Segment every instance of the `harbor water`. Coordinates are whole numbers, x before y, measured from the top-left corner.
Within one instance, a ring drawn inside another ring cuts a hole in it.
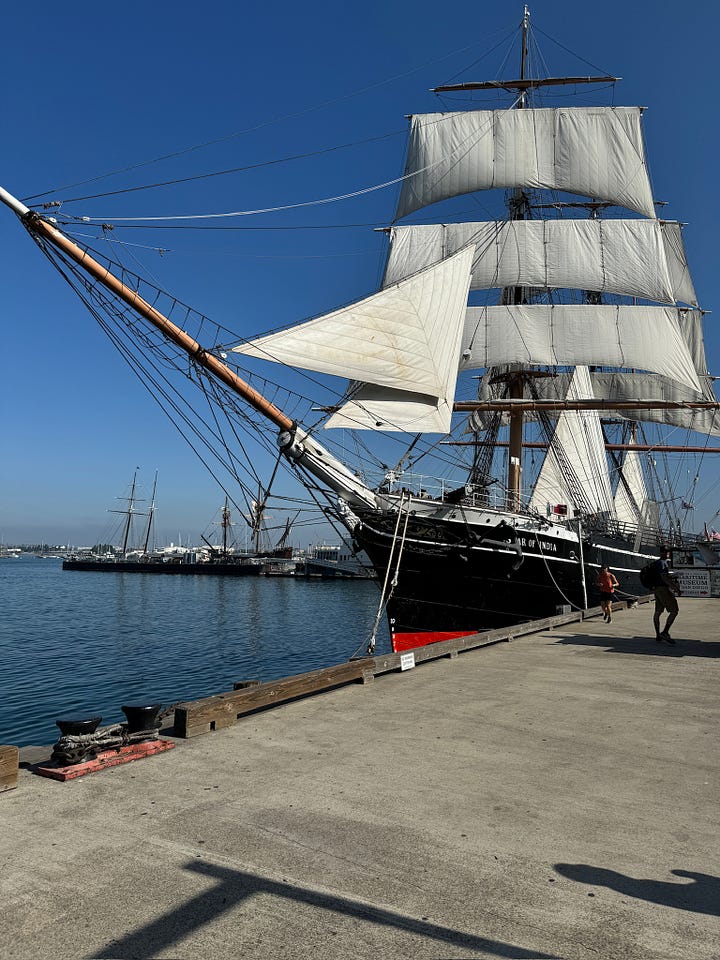
[[[23,557],[0,560],[0,743],[23,745],[52,743],[60,736],[55,719],[101,715],[105,724],[124,720],[121,705],[136,702],[160,702],[165,706],[231,689],[234,682],[249,679],[270,680],[340,663],[363,650],[379,607],[378,583],[364,580],[314,580],[262,577],[230,578],[203,576],[180,577],[63,571],[60,560]],[[390,649],[384,617],[378,630],[377,651]]]

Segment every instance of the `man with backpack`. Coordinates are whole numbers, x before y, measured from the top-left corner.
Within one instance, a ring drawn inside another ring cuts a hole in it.
[[[655,597],[655,609],[653,619],[657,643],[665,641],[673,646],[675,642],[668,631],[678,615],[679,608],[676,597],[681,594],[680,586],[676,578],[670,575],[668,564],[671,554],[670,550],[663,547],[660,558],[650,565],[650,572],[654,581],[652,587]],[[660,620],[663,609],[668,613],[664,629],[660,631]]]

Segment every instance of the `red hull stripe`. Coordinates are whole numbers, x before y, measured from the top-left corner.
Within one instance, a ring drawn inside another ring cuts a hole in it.
[[[428,632],[400,633],[396,633],[392,634],[392,648],[393,652],[399,652],[434,643],[466,636],[474,635],[477,631],[468,631]]]

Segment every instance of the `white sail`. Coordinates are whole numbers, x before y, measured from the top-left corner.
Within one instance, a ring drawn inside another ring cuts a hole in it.
[[[614,506],[618,521],[622,524],[626,524],[634,528],[641,524],[645,515],[644,510],[647,499],[647,493],[639,455],[637,451],[631,450],[626,452],[614,499]]]
[[[682,224],[671,221],[661,221],[663,235],[664,247],[671,280],[671,284],[676,300],[693,305],[697,305],[697,298],[688,267],[682,235]]]
[[[593,371],[590,376],[595,398],[617,401],[647,399],[684,403],[716,401],[712,379],[708,373],[702,329],[702,310],[680,310],[678,314],[679,329],[688,347],[701,387],[698,391],[676,381],[655,374],[619,371],[615,372]],[[630,420],[662,423],[720,437],[720,410],[688,409],[623,411],[623,418]],[[566,396],[570,375],[561,373],[552,378],[544,378],[536,382],[535,389],[539,399],[553,399]]]
[[[297,326],[233,347],[236,352],[316,371],[362,381],[397,390],[403,390],[452,402],[457,374],[460,344],[464,323],[473,251],[470,247],[453,257],[360,302]]]
[[[556,189],[608,201],[654,218],[655,212],[644,155],[639,107],[585,107],[581,108],[553,108],[416,115],[412,118],[407,164],[396,216],[397,220],[429,204],[469,192],[492,188],[526,187]]]
[[[552,441],[535,484],[529,506],[544,515],[552,512],[555,505],[567,505],[570,516],[575,508],[587,513],[613,514],[613,499],[603,436],[598,413],[594,411],[564,411],[558,419]],[[568,399],[592,399],[592,389],[588,369],[578,365],[573,375],[568,392]]]
[[[453,254],[472,242],[475,246],[471,290],[520,286],[575,289],[626,295],[667,303],[679,301],[696,304],[695,293],[687,266],[679,223],[653,220],[521,220],[397,226],[390,229],[391,242],[383,285],[393,284]]]
[[[687,343],[678,326],[678,311],[673,308],[644,306],[535,304],[468,308],[462,346],[461,369],[479,368],[502,364],[519,362],[537,365],[572,365],[581,364],[636,368],[656,372],[700,392],[701,387]]]
[[[359,384],[352,396],[323,426],[327,429],[340,428],[380,430],[384,432],[437,433],[449,433],[452,419],[452,397],[423,397],[416,393],[394,390],[369,383]]]

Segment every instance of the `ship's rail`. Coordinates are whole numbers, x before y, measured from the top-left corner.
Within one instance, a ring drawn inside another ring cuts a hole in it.
[[[684,532],[678,529],[664,529],[645,524],[624,522],[605,513],[577,516],[563,513],[544,515],[524,501],[516,512],[545,521],[569,525],[574,529],[578,519],[585,533],[623,540],[633,549],[640,553],[657,553],[660,546],[690,549],[694,543],[701,539],[699,535]],[[457,487],[444,478],[406,472],[395,475],[389,474],[378,488],[378,492],[397,496],[403,495],[445,503],[453,503],[470,508],[485,509],[507,512],[507,491],[499,481],[485,487],[469,483]]]
[[[497,483],[485,486],[466,484],[459,487],[446,479],[427,475],[406,472],[395,476],[389,474],[377,488],[378,492],[398,496],[403,493],[417,498],[434,500],[440,502],[462,502],[467,505],[480,508],[505,509],[507,500],[506,490]]]

